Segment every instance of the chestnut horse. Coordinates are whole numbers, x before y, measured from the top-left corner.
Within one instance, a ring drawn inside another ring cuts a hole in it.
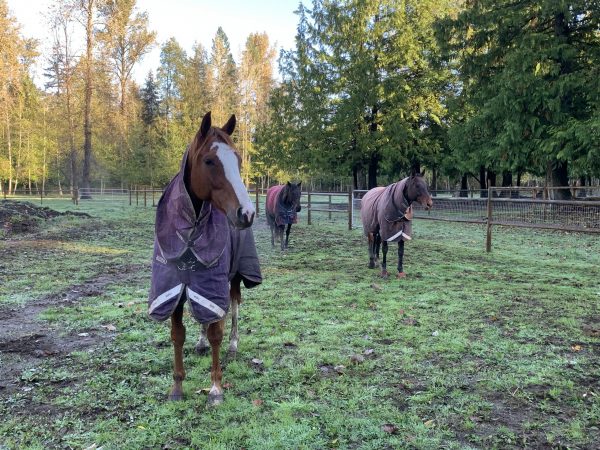
[[[431,208],[433,204],[432,198],[428,190],[427,183],[421,174],[415,174],[385,187],[377,187],[368,191],[361,200],[361,216],[364,234],[368,237],[369,263],[369,268],[375,268],[379,262],[379,250],[382,245],[383,259],[381,266],[381,276],[386,279],[389,275],[387,269],[388,242],[398,242],[398,255],[397,278],[404,278],[406,275],[403,270],[404,242],[411,239],[411,223],[413,216],[412,203],[416,201],[427,209]]]
[[[169,396],[169,400],[181,400],[183,396],[182,382],[185,378],[183,351],[186,333],[182,318],[184,305],[187,300],[193,317],[203,325],[203,330],[212,350],[211,387],[208,396],[209,405],[219,404],[223,401],[222,372],[219,358],[227,309],[232,306],[232,326],[229,351],[236,352],[238,338],[237,321],[238,305],[241,301],[241,281],[249,288],[262,282],[254,240],[250,227],[255,215],[255,210],[240,176],[240,158],[230,137],[235,127],[236,119],[233,115],[222,128],[211,127],[211,112],[204,116],[199,130],[184,155],[180,171],[172,180],[160,199],[156,212],[155,243],[152,271],[152,285],[149,300],[149,316],[160,321],[171,318],[171,338],[174,348],[174,381]]]
[[[265,210],[267,221],[271,230],[271,236],[272,248],[275,244],[275,233],[280,241],[282,251],[288,248],[290,230],[293,223],[297,223],[297,214],[301,209],[300,201],[301,191],[301,182],[295,184],[288,182],[284,185],[276,185],[268,189],[266,197]],[[284,242],[283,235],[284,227],[286,230],[286,236]]]

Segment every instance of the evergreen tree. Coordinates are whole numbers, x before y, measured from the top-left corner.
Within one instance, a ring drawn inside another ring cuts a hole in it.
[[[236,65],[231,52],[228,38],[223,29],[219,27],[212,42],[211,56],[209,62],[209,73],[208,77],[211,94],[211,106],[213,122],[217,124],[224,124],[231,114],[236,112],[237,108],[239,95],[237,86],[238,78]]]
[[[546,175],[548,182],[556,186],[567,186],[569,176],[589,174],[591,158],[597,155],[597,138],[589,138],[595,127],[597,132],[600,91],[598,77],[600,36],[598,35],[599,15],[596,2],[585,1],[559,2],[548,0],[505,1],[475,0],[454,19],[443,22],[439,42],[451,44],[447,47],[449,59],[457,60],[463,86],[464,102],[473,112],[452,130],[453,149],[460,153],[474,153],[473,163],[482,165],[486,162],[499,171],[517,172],[528,170],[537,175]],[[563,198],[570,198],[570,192],[556,191]]]

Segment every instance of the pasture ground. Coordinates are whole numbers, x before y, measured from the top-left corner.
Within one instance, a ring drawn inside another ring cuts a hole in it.
[[[483,252],[484,230],[480,226],[421,221],[415,223],[415,240],[406,246],[405,269],[410,276],[403,281],[378,279],[376,271],[367,269],[366,245],[359,230],[347,231],[343,216],[337,223],[321,220],[309,227],[304,222],[293,227],[288,252],[273,251],[263,216],[254,228],[265,279],[263,286],[243,292],[238,357],[224,362],[225,403],[217,408],[206,408],[206,388],[210,387],[209,358],[193,354],[198,327],[187,315],[185,401],[167,404],[166,395],[171,383],[172,357],[168,323],[156,324],[145,315],[153,234],[153,209],[82,202],[76,209],[93,217],[62,216],[51,219],[32,232],[0,236],[0,449],[45,448],[164,449],[187,448],[227,449],[414,448],[595,448],[600,440],[600,241],[597,236],[516,229],[495,229],[493,253]],[[56,210],[74,209],[67,203],[48,202]]]

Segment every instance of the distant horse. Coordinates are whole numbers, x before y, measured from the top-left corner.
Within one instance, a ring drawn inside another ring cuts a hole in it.
[[[387,269],[388,242],[398,242],[398,271],[397,278],[403,278],[407,275],[403,271],[404,242],[411,239],[411,223],[413,216],[412,203],[416,201],[427,209],[431,208],[433,204],[432,198],[428,190],[427,183],[421,174],[416,174],[385,187],[377,187],[370,190],[363,197],[361,203],[361,216],[364,233],[368,239],[369,261],[369,268],[375,268],[378,264],[380,244],[382,246],[383,260],[381,266],[381,276],[386,279],[389,275]]]
[[[174,348],[174,382],[169,395],[169,400],[181,400],[183,396],[182,382],[186,378],[183,363],[183,347],[186,334],[182,319],[184,303],[188,300],[191,314],[202,324],[212,351],[211,386],[208,396],[208,403],[213,406],[223,401],[222,374],[219,357],[224,331],[224,319],[230,304],[232,305],[232,326],[229,351],[236,352],[238,338],[237,321],[238,305],[241,301],[241,281],[247,287],[254,287],[262,281],[254,240],[250,227],[253,222],[255,210],[240,176],[240,158],[230,137],[236,121],[233,115],[222,128],[212,127],[210,111],[204,116],[199,130],[183,156],[180,170],[167,187],[157,206],[155,230],[155,241],[152,265],[152,282],[149,300],[149,316],[155,320],[161,321],[171,318],[171,337]]]
[[[301,191],[301,183],[295,184],[287,182],[287,184],[274,186],[268,189],[266,199],[266,208],[265,206],[267,221],[271,230],[271,239],[273,248],[275,244],[275,234],[277,234],[281,244],[281,251],[288,248],[290,230],[293,223],[297,223],[297,214],[301,209],[300,201]],[[285,243],[283,239],[283,231],[287,224]]]

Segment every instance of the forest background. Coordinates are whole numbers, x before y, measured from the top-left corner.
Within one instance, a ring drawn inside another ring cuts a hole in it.
[[[64,192],[93,186],[128,187],[135,185],[163,187],[178,169],[181,156],[206,111],[212,111],[214,123],[224,123],[233,112],[239,121],[234,139],[242,157],[242,172],[245,182],[266,185],[294,179],[334,189],[368,188],[394,181],[415,170],[425,170],[432,188],[508,186],[534,182],[554,186],[595,184],[600,174],[600,8],[598,1],[490,0],[373,0],[315,1],[298,5],[295,46],[277,53],[270,37],[260,30],[248,36],[240,55],[233,56],[225,30],[219,27],[211,43],[197,42],[189,53],[173,38],[158,43],[145,12],[136,0],[54,0],[48,18],[52,51],[42,53],[40,43],[22,33],[5,0],[0,0],[0,183],[3,193],[57,189]],[[141,86],[132,77],[133,70],[154,46],[160,46],[160,65],[149,72]],[[36,65],[44,67],[43,84],[33,82],[32,69]],[[555,195],[570,197],[567,189]],[[81,36],[85,45],[75,45]]]

